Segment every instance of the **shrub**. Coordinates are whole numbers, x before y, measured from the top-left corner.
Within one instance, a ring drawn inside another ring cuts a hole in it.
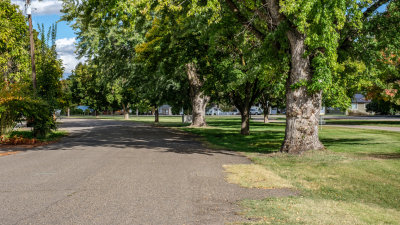
[[[395,115],[397,111],[399,111],[400,110],[400,106],[397,105],[390,102],[385,101],[381,100],[374,100],[366,106],[368,112],[374,112],[378,114],[385,115]]]
[[[29,120],[32,124],[33,129],[33,133],[35,137],[40,137],[44,136],[53,129],[56,129],[56,124],[53,118],[53,113],[51,109],[47,103],[43,100],[37,97],[33,97],[28,95],[21,90],[28,90],[22,86],[12,85],[14,86],[8,86],[0,88],[0,135],[6,134],[14,127],[16,123],[24,119]]]

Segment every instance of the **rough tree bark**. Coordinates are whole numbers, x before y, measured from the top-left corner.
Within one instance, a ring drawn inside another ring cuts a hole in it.
[[[242,90],[236,90],[240,92],[243,91],[244,95],[243,99],[240,93],[236,93],[235,91],[231,92],[230,95],[231,100],[240,112],[241,114],[241,118],[242,122],[241,125],[241,134],[244,135],[249,135],[250,133],[250,129],[249,131],[250,126],[249,121],[250,123],[250,109],[261,92],[263,90],[258,87],[258,79],[257,79],[253,82],[251,82],[247,81],[242,88],[239,88]]]
[[[205,119],[206,106],[210,99],[211,98],[205,95],[203,89],[202,91],[203,82],[200,78],[198,74],[194,63],[189,63],[187,64],[186,65],[186,72],[188,77],[190,89],[190,95],[192,106],[192,121],[191,126],[194,127],[202,127],[207,126]]]
[[[268,99],[269,100],[270,99],[266,96],[268,95],[262,94],[260,99],[263,110],[263,113],[264,123],[269,123],[268,117],[270,112],[270,108]]]
[[[241,112],[241,134],[244,135],[249,135],[250,133],[249,127],[251,126],[249,125],[250,119],[250,107],[245,105]]]
[[[159,123],[159,113],[158,106],[156,106],[154,107],[155,111],[154,109],[155,120],[155,123]]]
[[[292,85],[302,81],[310,81],[313,75],[311,69],[310,58],[304,56],[306,51],[305,36],[293,29],[287,32],[287,34],[290,43],[291,56],[291,68],[286,87],[286,123],[285,138],[280,151],[295,154],[299,154],[308,150],[317,150],[324,149],[324,145],[320,142],[318,134],[318,122],[321,106],[322,92],[309,93],[304,85],[295,89],[291,88]]]
[[[123,103],[122,102],[123,110],[124,118],[125,120],[129,120],[129,107],[127,106]]]
[[[265,109],[263,109],[263,113],[264,123],[269,123],[269,108]]]

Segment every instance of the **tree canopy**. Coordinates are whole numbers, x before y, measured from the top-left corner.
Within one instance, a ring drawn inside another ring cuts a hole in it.
[[[398,105],[399,72],[398,1],[384,0],[358,0],[342,1],[303,0],[269,1],[257,0],[241,1],[237,0],[179,1],[157,0],[125,1],[80,1],[64,0],[64,20],[71,22],[78,35],[78,51],[80,55],[86,57],[101,81],[115,84],[125,90],[131,90],[155,106],[165,103],[187,106],[189,101],[194,119],[193,125],[205,125],[204,115],[205,107],[210,100],[234,103],[244,115],[256,100],[266,102],[266,95],[273,102],[286,102],[286,133],[282,151],[300,153],[307,150],[324,148],[318,137],[318,119],[322,105],[348,109],[351,97],[356,93],[363,92]],[[284,101],[277,93],[287,95]]]

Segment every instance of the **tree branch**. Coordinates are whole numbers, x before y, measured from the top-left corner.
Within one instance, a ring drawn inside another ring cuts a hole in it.
[[[236,17],[243,26],[250,31],[258,38],[261,40],[264,40],[265,38],[265,34],[264,34],[259,30],[250,22],[248,20],[240,11],[238,7],[236,5],[232,0],[225,0],[227,4],[230,9],[235,15]]]
[[[391,0],[379,0],[377,1],[372,5],[368,8],[367,9],[363,14],[364,19],[368,18],[370,16],[380,7],[385,4],[389,2]]]
[[[367,9],[363,14],[363,17],[364,21],[374,13],[378,8],[392,0],[379,0],[377,1],[369,7]],[[349,29],[347,34],[340,46],[339,48],[344,49],[346,49],[350,47],[353,40],[358,31],[359,30],[353,29]]]

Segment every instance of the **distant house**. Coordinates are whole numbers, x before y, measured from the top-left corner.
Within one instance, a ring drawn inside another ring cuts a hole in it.
[[[162,115],[172,115],[172,107],[168,105],[163,105],[161,106],[160,106],[158,110],[159,110],[159,114]]]
[[[367,111],[366,105],[370,103],[371,101],[372,100],[367,100],[364,95],[360,94],[355,94],[351,102],[351,107],[348,109],[346,114],[350,115],[354,114],[367,115],[371,114]]]
[[[214,106],[210,108],[206,111],[206,115],[218,115],[222,114],[223,111],[219,108],[216,106]]]

